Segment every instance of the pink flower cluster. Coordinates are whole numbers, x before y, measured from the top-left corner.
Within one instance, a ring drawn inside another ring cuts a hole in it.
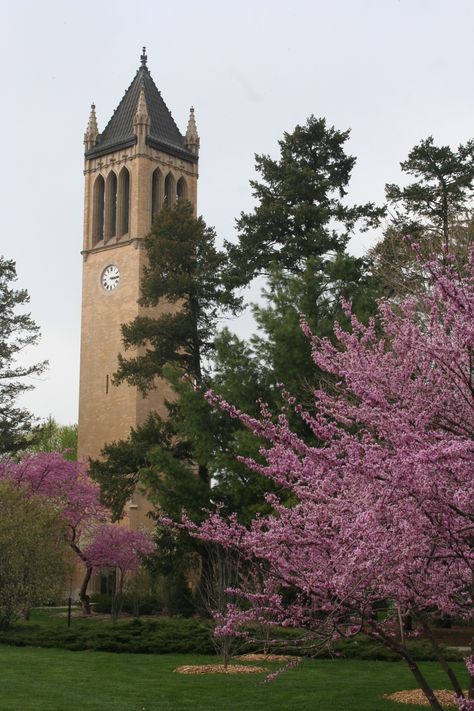
[[[33,494],[44,497],[56,504],[67,526],[69,545],[88,568],[99,567],[118,567],[124,572],[136,570],[143,556],[152,552],[154,546],[149,536],[143,533],[129,530],[110,523],[111,512],[100,503],[100,487],[87,475],[87,468],[84,463],[65,460],[60,452],[31,455],[19,462],[9,461],[0,462],[0,480],[9,481],[12,485],[23,488],[26,495]]]
[[[471,584],[474,568],[474,262],[473,255],[463,278],[436,264],[426,265],[432,277],[432,290],[420,303],[409,299],[395,307],[384,301],[379,304],[378,317],[365,326],[344,305],[352,323],[349,332],[335,325],[335,343],[313,336],[304,321],[301,326],[311,340],[314,363],[328,374],[332,388],[314,391],[314,408],[306,409],[286,393],[287,405],[295,410],[313,433],[312,445],[292,431],[284,414],[274,417],[263,404],[260,419],[251,418],[210,392],[206,397],[269,443],[261,452],[265,464],[244,460],[251,469],[264,475],[291,494],[293,506],[274,496],[268,498],[274,513],[256,518],[249,527],[241,526],[235,516],[227,519],[215,512],[199,527],[184,518],[184,524],[194,536],[236,549],[261,572],[263,591],[240,590],[244,606],[231,605],[225,623],[226,631],[254,621],[269,621],[317,630],[331,623],[332,636],[375,625],[374,609],[386,599],[405,612],[427,612],[470,617],[473,609]]]
[[[474,700],[459,698],[458,697],[457,702],[459,711],[474,711]]]
[[[152,539],[148,534],[140,531],[131,531],[121,526],[106,524],[98,530],[94,541],[86,548],[85,553],[94,567],[117,567],[123,572],[135,572],[139,566],[142,558],[152,553],[154,546]]]

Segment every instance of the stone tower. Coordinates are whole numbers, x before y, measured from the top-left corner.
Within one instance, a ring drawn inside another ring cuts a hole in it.
[[[139,306],[140,278],[145,258],[142,239],[149,231],[154,217],[163,205],[171,206],[178,197],[188,198],[196,209],[199,141],[192,108],[185,137],[181,134],[150,74],[144,47],[141,57],[141,65],[104,131],[99,133],[94,104],[92,108],[84,139],[85,149],[85,185],[81,346],[78,449],[79,458],[97,457],[104,444],[128,436],[131,427],[143,423],[151,409],[164,414],[164,398],[171,395],[164,384],[144,399],[136,388],[124,384],[117,387],[112,385],[112,377],[117,368],[117,354],[122,350],[120,326],[141,314],[159,314],[159,308],[151,310]]]

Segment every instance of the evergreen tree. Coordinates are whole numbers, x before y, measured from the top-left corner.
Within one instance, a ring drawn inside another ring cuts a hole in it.
[[[145,353],[127,358],[119,355],[119,366],[114,378],[115,385],[125,381],[132,385],[136,385],[144,395],[155,386],[157,376],[162,376],[166,364],[173,363],[195,382],[202,383],[204,359],[210,355],[217,318],[224,311],[236,312],[241,302],[223,285],[222,274],[226,256],[215,248],[215,231],[207,226],[202,218],[194,218],[192,205],[187,201],[180,199],[173,208],[163,208],[158,215],[151,231],[144,241],[148,260],[141,283],[141,293],[140,304],[147,307],[160,305],[165,307],[165,311],[158,318],[139,316],[132,322],[122,326],[124,348],[145,347]]]
[[[283,139],[279,141],[280,157],[276,160],[267,155],[255,155],[256,169],[262,180],[251,180],[252,193],[258,203],[252,213],[242,213],[237,222],[239,237],[238,244],[226,243],[230,262],[228,278],[232,284],[245,285],[257,274],[269,272],[273,264],[294,273],[304,270],[307,258],[316,258],[331,252],[343,251],[356,224],[360,222],[366,227],[376,225],[384,212],[372,203],[361,205],[348,205],[346,200],[347,188],[356,159],[345,153],[344,146],[350,131],[340,131],[326,125],[325,119],[311,116],[304,126],[297,126],[292,133],[284,133]]]
[[[454,151],[448,146],[435,146],[433,136],[422,141],[411,150],[406,161],[401,162],[401,168],[407,175],[415,177],[415,181],[402,188],[394,184],[386,184],[386,194],[389,204],[396,208],[393,218],[393,224],[401,231],[417,237],[420,233],[431,236],[441,236],[443,245],[447,250],[450,246],[450,237],[452,224],[464,217],[467,208],[472,204],[474,173],[474,140],[469,141]]]
[[[39,338],[39,328],[28,313],[21,312],[21,308],[30,301],[28,293],[25,289],[15,289],[11,285],[17,278],[15,262],[0,256],[0,453],[12,453],[24,447],[33,422],[33,417],[27,410],[16,405],[18,395],[34,387],[27,382],[28,377],[41,374],[47,366],[46,361],[32,365],[18,365],[16,361],[21,351],[28,346],[36,344]]]
[[[314,388],[320,385],[319,380],[320,375],[312,363],[310,345],[300,326],[301,315],[305,318],[318,336],[332,338],[334,321],[346,326],[347,320],[342,305],[342,300],[350,301],[356,314],[366,322],[375,309],[375,300],[378,294],[378,285],[372,274],[368,260],[351,256],[346,253],[340,253],[331,259],[307,259],[303,273],[296,275],[274,268],[263,291],[264,303],[253,305],[253,313],[259,329],[250,341],[254,357],[259,359],[261,368],[265,370],[267,383],[284,383],[285,387],[301,399],[305,399]]]
[[[454,151],[448,146],[435,146],[433,136],[423,140],[410,151],[407,160],[400,163],[402,172],[413,181],[404,187],[393,184],[386,184],[386,194],[389,205],[390,221],[382,239],[371,252],[377,274],[390,294],[401,296],[424,289],[426,285],[426,275],[415,256],[411,242],[416,242],[418,256],[427,261],[444,251],[448,251],[457,259],[460,270],[466,262],[469,250],[474,240],[473,204],[474,180],[474,140],[469,141]]]

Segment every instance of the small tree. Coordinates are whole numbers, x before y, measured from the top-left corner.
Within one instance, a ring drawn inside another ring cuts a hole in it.
[[[124,584],[126,575],[137,571],[144,557],[151,554],[154,549],[154,545],[149,535],[139,531],[131,531],[119,525],[104,525],[97,531],[94,541],[85,549],[84,553],[92,567],[101,568],[112,568],[115,572],[115,584],[113,589],[112,610],[112,617],[115,622],[119,618],[122,606]]]
[[[97,528],[110,518],[110,513],[100,502],[100,487],[88,477],[86,467],[83,463],[68,461],[59,453],[43,453],[27,456],[21,462],[7,461],[0,464],[0,481],[5,481],[30,495],[39,497],[55,506],[61,514],[66,530],[66,540],[75,555],[81,560],[85,567],[84,577],[80,588],[79,595],[85,614],[91,614],[90,601],[87,591],[93,567],[85,552],[86,545],[94,538]]]
[[[64,541],[64,523],[54,503],[46,503],[42,497],[27,495],[22,487],[15,487],[4,481],[0,481],[0,630],[6,627],[20,614],[27,616],[32,605],[43,604],[58,593],[66,575],[67,565],[67,548]]]
[[[206,554],[207,566],[200,582],[200,590],[202,603],[207,614],[215,620],[218,632],[213,637],[216,652],[222,656],[223,663],[226,670],[236,644],[236,636],[228,633],[222,627],[227,607],[235,601],[229,590],[241,584],[242,573],[241,560],[237,552],[221,545],[207,543],[206,548]]]
[[[25,446],[27,435],[31,428],[33,420],[32,415],[26,410],[17,406],[15,402],[20,394],[34,387],[26,381],[29,376],[39,376],[47,367],[47,361],[28,366],[17,365],[15,362],[20,352],[28,346],[36,344],[39,338],[39,328],[31,318],[30,314],[21,312],[21,308],[30,301],[26,290],[12,288],[10,284],[17,279],[15,263],[0,256],[0,455],[17,451]]]

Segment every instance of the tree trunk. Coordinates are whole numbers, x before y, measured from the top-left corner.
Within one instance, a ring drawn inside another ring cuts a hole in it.
[[[469,683],[468,698],[472,700],[473,698],[474,700],[474,675],[469,674]],[[471,640],[471,654],[474,658],[474,636]]]
[[[79,591],[79,597],[84,615],[91,615],[91,611],[90,598],[87,592],[88,585],[91,577],[93,568],[84,554],[75,541],[76,533],[73,528],[72,539],[69,543],[71,548],[84,564],[86,568],[86,572]]]
[[[464,699],[464,694],[460,684],[453,670],[448,663],[439,645],[429,624],[424,620],[422,620],[423,629],[432,646],[438,661],[450,680],[453,689],[457,696]]]
[[[369,628],[365,630],[369,637],[383,644],[399,654],[404,659],[428,701],[432,711],[443,711],[442,707],[436,698],[432,689],[425,678],[420,669],[407,648],[388,635],[374,622],[368,620]]]
[[[86,564],[86,572],[81,585],[79,592],[79,598],[81,603],[83,614],[89,616],[92,612],[90,602],[90,598],[87,592],[88,585],[92,574],[92,566]]]
[[[116,573],[113,599],[112,612],[112,618],[115,623],[119,617],[121,612],[122,606],[123,594],[124,574],[121,568],[117,568]],[[117,570],[119,579],[117,587]]]

